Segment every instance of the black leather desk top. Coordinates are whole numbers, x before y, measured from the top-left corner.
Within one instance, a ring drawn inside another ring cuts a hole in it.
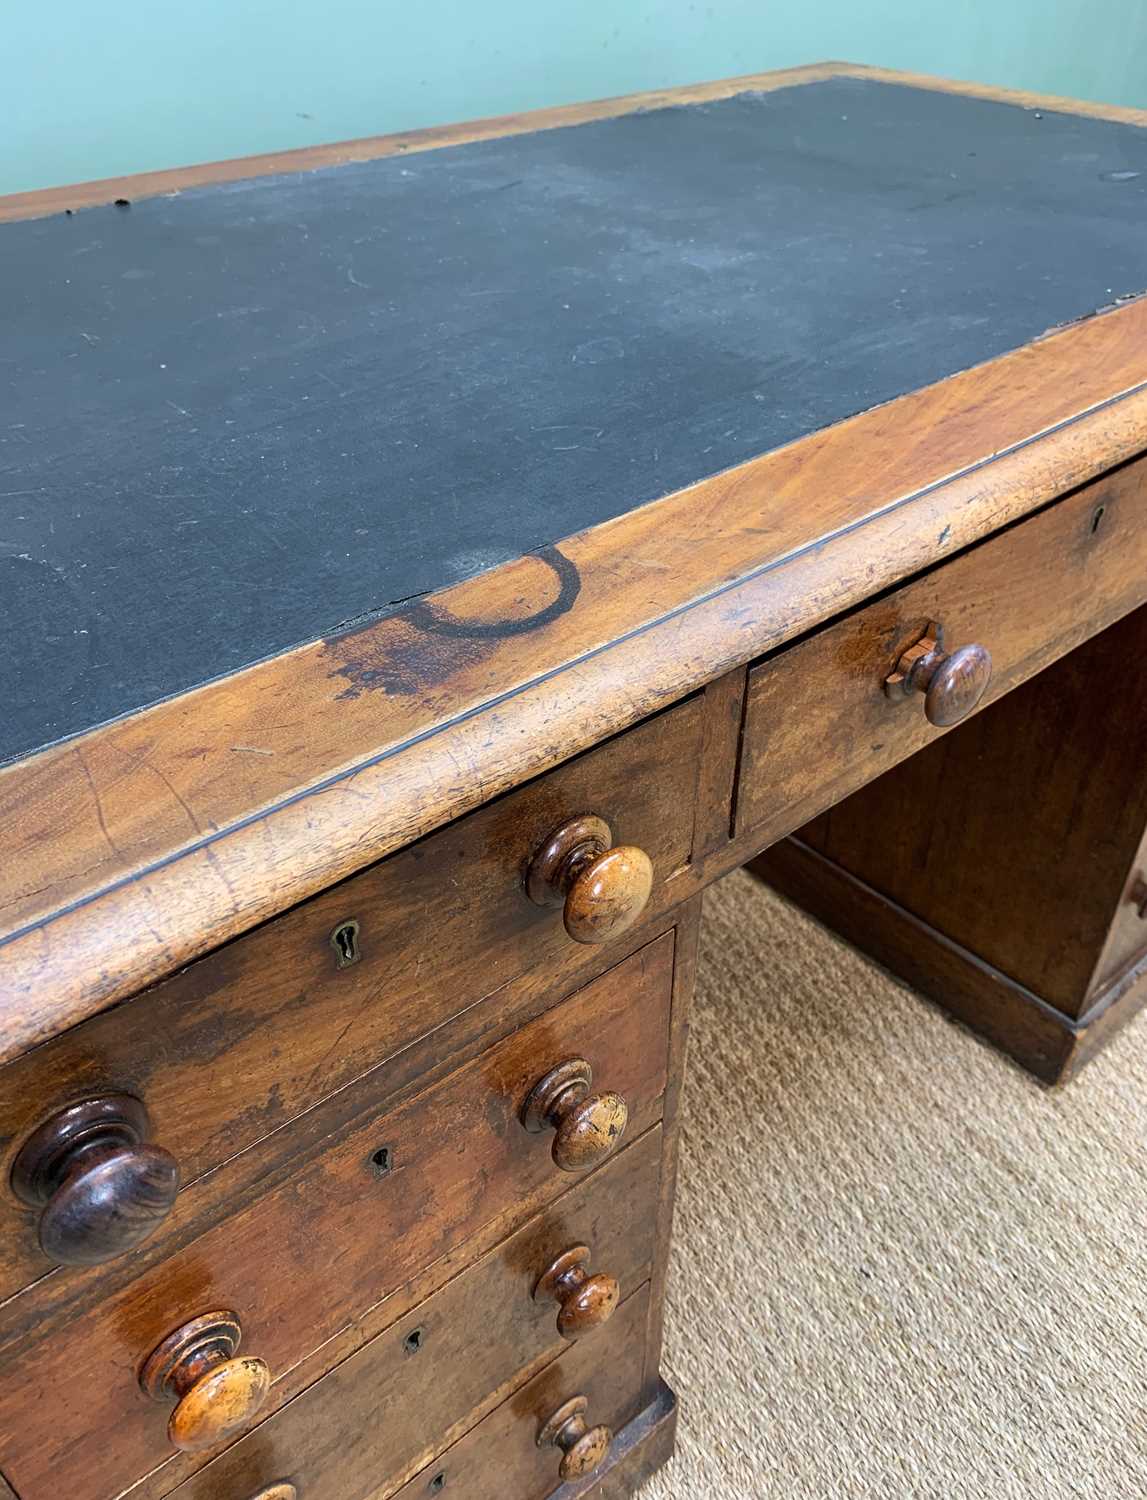
[[[1007,350],[1147,287],[1147,132],[1128,126],[865,80],[841,79],[304,174],[268,178],[1,227],[0,591],[6,635],[0,659],[0,759],[15,756],[367,617],[613,516],[795,438]]]

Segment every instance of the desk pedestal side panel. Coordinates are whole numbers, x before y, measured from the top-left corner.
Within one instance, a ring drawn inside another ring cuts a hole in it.
[[[1082,644],[1048,669],[811,822],[754,862],[756,872],[1050,1083],[1065,1080],[1147,999],[1147,605]]]

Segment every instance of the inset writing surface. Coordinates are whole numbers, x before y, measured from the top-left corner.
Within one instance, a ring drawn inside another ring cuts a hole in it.
[[[0,373],[7,396],[0,428],[0,591],[8,637],[0,662],[0,759],[13,756],[371,616],[1009,349],[1147,286],[1147,134],[1134,127],[857,79],[842,79],[565,128],[0,226]]]

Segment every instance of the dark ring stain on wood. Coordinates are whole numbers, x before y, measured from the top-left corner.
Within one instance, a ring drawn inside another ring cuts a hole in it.
[[[0,528],[19,595],[0,668],[0,759],[14,759],[335,633],[340,622],[381,615],[542,544],[560,541],[1043,336],[1143,289],[1142,221],[1147,175],[1113,184],[1099,176],[1141,167],[1143,128],[1046,109],[1035,129],[1030,109],[862,75],[730,94],[701,106],[666,107],[478,140],[422,155],[413,174],[397,155],[160,197],[126,181],[100,192],[131,205],[2,224],[4,361],[12,370]]]
[[[339,700],[356,699],[364,692],[381,690],[388,695],[402,696],[418,694],[447,680],[459,670],[475,666],[501,639],[540,630],[571,611],[581,591],[581,579],[577,566],[555,546],[546,546],[523,554],[543,564],[558,582],[557,596],[529,614],[507,616],[501,619],[468,621],[453,616],[441,606],[419,599],[393,618],[399,630],[389,633],[386,642],[373,638],[369,625],[326,642],[324,649],[337,664],[329,676],[345,678],[349,685],[337,694]]]
[[[526,552],[524,556],[534,558],[551,568],[560,585],[558,595],[550,604],[530,615],[489,622],[458,620],[432,604],[422,601],[413,606],[408,618],[420,628],[430,633],[464,639],[499,639],[531,632],[560,618],[572,608],[580,593],[581,579],[576,565],[555,546],[548,546]]]

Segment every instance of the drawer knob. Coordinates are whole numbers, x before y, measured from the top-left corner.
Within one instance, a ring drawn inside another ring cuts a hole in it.
[[[173,1155],[148,1141],[151,1121],[142,1102],[128,1095],[109,1095],[79,1100],[54,1115],[31,1134],[15,1159],[11,1174],[12,1190],[23,1203],[40,1208],[39,1241],[46,1256],[57,1264],[83,1266],[103,1263],[134,1248],[150,1235],[168,1215],[177,1197],[180,1171]]]
[[[607,1322],[614,1313],[620,1298],[620,1287],[613,1277],[602,1273],[588,1274],[586,1267],[590,1257],[589,1246],[577,1245],[565,1251],[555,1259],[538,1280],[533,1292],[534,1301],[557,1300],[560,1305],[557,1321],[558,1331],[563,1338],[573,1340]]]
[[[608,1427],[601,1425],[589,1428],[585,1419],[588,1402],[584,1396],[575,1396],[563,1404],[542,1424],[537,1437],[538,1447],[557,1446],[563,1454],[558,1474],[563,1482],[592,1474],[598,1469],[608,1454],[614,1436]]]
[[[591,1065],[584,1059],[568,1059],[552,1069],[533,1086],[521,1110],[520,1120],[527,1131],[537,1134],[549,1128],[556,1131],[551,1153],[554,1163],[563,1171],[578,1172],[598,1163],[611,1153],[621,1141],[628,1121],[628,1107],[623,1097],[613,1092],[590,1093],[593,1077]]]
[[[294,1485],[286,1481],[274,1483],[251,1496],[249,1500],[298,1500],[298,1491]]]
[[[236,1357],[242,1331],[238,1315],[228,1311],[216,1311],[194,1318],[169,1334],[148,1358],[140,1374],[140,1385],[149,1396],[162,1403],[177,1402],[167,1425],[171,1443],[180,1450],[194,1452],[213,1447],[234,1432],[248,1425],[263,1405],[272,1381],[265,1361],[254,1357]]]
[[[885,693],[892,699],[908,698],[915,692],[923,692],[925,714],[930,723],[939,727],[948,727],[961,721],[975,709],[983,697],[992,677],[992,659],[987,647],[972,643],[947,654],[943,648],[943,630],[940,624],[932,622],[921,639],[902,654],[893,673],[884,682]]]
[[[633,846],[613,846],[611,830],[606,822],[594,814],[580,814],[555,829],[536,852],[528,868],[526,884],[529,898],[541,907],[562,906],[565,931],[577,942],[589,944],[607,942],[633,925],[646,907],[652,890],[653,865],[645,851]]]

